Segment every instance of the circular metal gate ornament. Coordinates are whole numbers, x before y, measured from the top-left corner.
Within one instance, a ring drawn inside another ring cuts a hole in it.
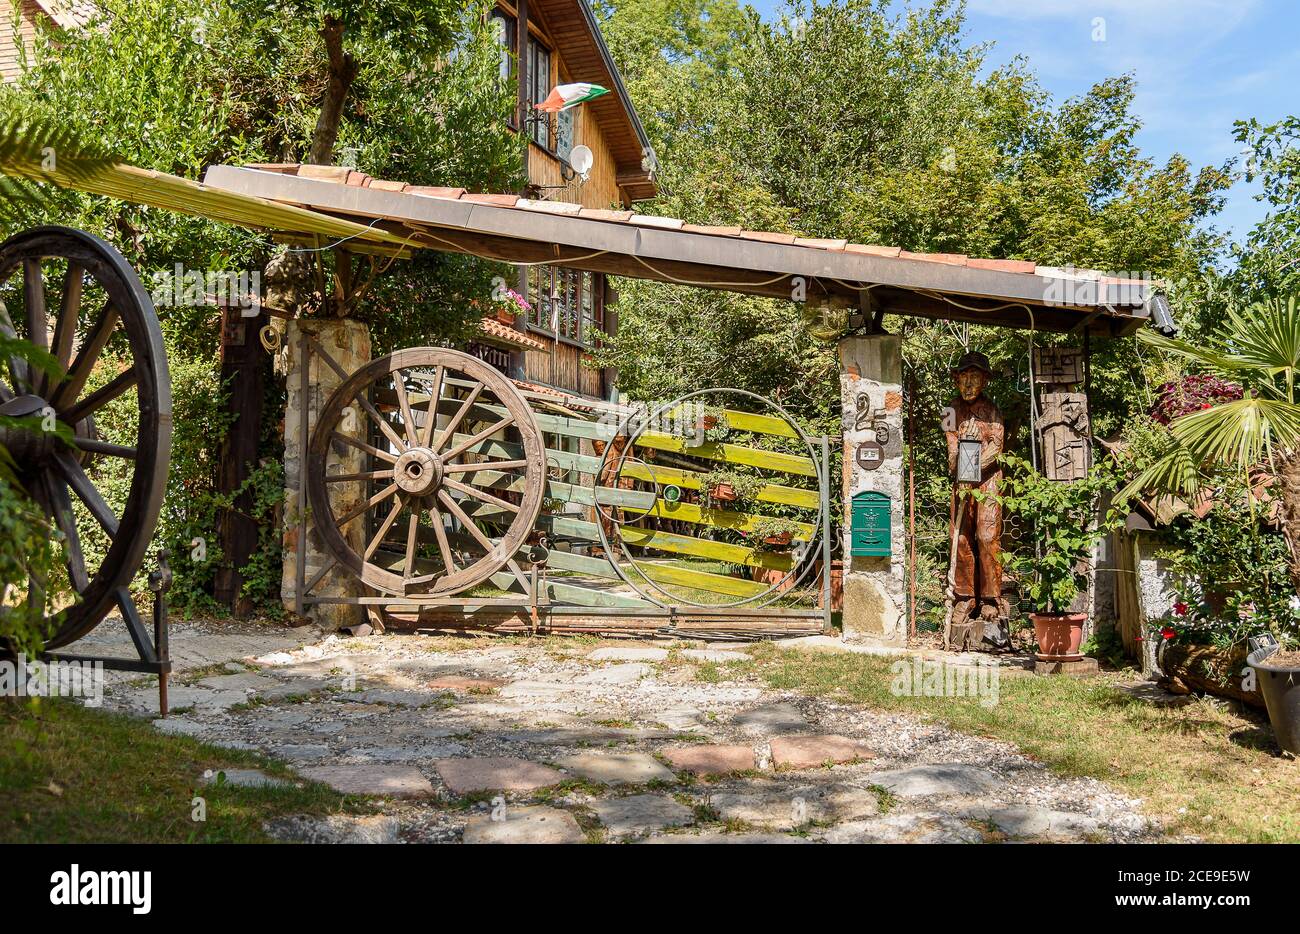
[[[479,358],[445,348],[410,348],[369,362],[340,385],[322,410],[310,442],[307,465],[308,492],[315,526],[326,548],[339,564],[371,587],[393,595],[449,595],[485,582],[512,558],[532,531],[546,488],[546,462],[541,433],[526,400],[503,374]],[[339,516],[329,494],[334,483],[360,483],[360,502]],[[370,431],[362,442],[344,431],[348,411]],[[344,534],[355,521],[365,523],[365,544],[359,551]],[[361,470],[343,470],[342,459],[360,454]],[[498,437],[507,432],[519,435],[517,440]],[[440,413],[448,419],[441,427],[435,423]]]
[[[109,243],[87,232],[49,225],[20,233],[0,245],[0,334],[22,338],[49,352],[64,370],[53,376],[17,358],[0,361],[0,414],[26,419],[29,427],[0,429],[0,443],[16,461],[18,480],[58,530],[66,580],[41,583],[29,578],[26,599],[32,604],[65,587],[73,602],[55,609],[46,604],[46,618],[53,633],[44,646],[52,650],[74,641],[93,629],[113,606],[118,589],[128,587],[141,567],[154,534],[165,489],[171,442],[170,380],[161,331],[151,299],[131,266]],[[113,441],[96,428],[94,419],[112,407]],[[58,424],[71,431],[64,438],[48,429]],[[129,472],[125,493],[117,473]]]
[[[815,531],[807,542],[798,542],[793,550],[791,568],[784,576],[755,596],[725,603],[702,603],[676,594],[653,582],[629,550],[620,533],[618,540],[619,550],[637,573],[638,581],[626,572],[620,560],[614,559],[610,562],[624,582],[643,598],[661,607],[688,606],[704,609],[761,608],[775,601],[803,582],[816,564],[808,558],[818,553],[823,527],[824,498],[819,492],[816,516],[810,521]],[[827,465],[822,464],[810,438],[784,408],[766,397],[744,390],[729,388],[708,388],[686,394],[649,412],[630,412],[615,430],[615,436],[627,436],[627,442],[617,456],[611,482],[605,485],[617,488],[624,468],[629,461],[636,461],[650,468],[653,477],[653,466],[629,454],[638,440],[650,427],[661,423],[665,415],[700,397],[711,395],[733,395],[769,408],[792,429],[794,436],[818,470],[818,486],[829,482],[825,475]],[[605,553],[612,557],[618,553],[612,546],[604,522],[597,521],[596,530]],[[615,445],[606,445],[596,476],[604,478]],[[668,501],[667,489],[676,489],[680,501],[681,489],[675,485],[662,487],[655,479],[653,483],[657,495]],[[633,520],[610,517],[612,525],[620,530]],[[643,518],[647,513],[637,513],[636,519]],[[658,591],[658,596],[643,587]]]

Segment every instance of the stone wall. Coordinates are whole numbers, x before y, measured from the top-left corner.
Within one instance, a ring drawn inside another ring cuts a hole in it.
[[[892,646],[905,646],[907,639],[906,568],[906,539],[904,521],[902,368],[901,337],[895,334],[845,337],[839,345],[844,456],[843,461],[843,552],[845,556],[843,628],[845,640]],[[889,557],[851,557],[852,496],[864,490],[878,491],[890,497],[891,553]],[[862,442],[875,442],[878,429],[883,426],[890,432],[879,468],[866,469],[858,464],[855,455]],[[869,412],[860,415],[858,401],[864,394],[869,402]]]
[[[301,424],[305,412],[309,435],[315,428],[317,415],[342,381],[328,363],[315,354],[310,355],[306,399],[301,392],[301,334],[309,333],[348,375],[371,360],[371,340],[366,325],[351,319],[304,319],[289,321],[278,365],[286,375],[287,398],[284,423],[286,496],[282,584],[282,601],[287,610],[294,611],[297,594],[297,548],[299,532],[299,476],[302,457]],[[367,615],[363,607],[325,604],[306,607],[306,614],[321,626],[331,630],[365,621]],[[318,596],[361,596],[365,587],[352,575],[335,566],[311,592]],[[360,481],[330,484],[330,499],[336,515],[344,514],[364,499],[364,486]],[[310,582],[326,559],[326,553],[314,529],[309,501],[307,505],[307,553],[305,581]],[[340,430],[362,439],[367,433],[367,416],[358,406],[345,411]],[[362,470],[363,453],[349,446],[336,471],[352,473]],[[351,545],[362,551],[363,519],[356,519],[344,531]]]

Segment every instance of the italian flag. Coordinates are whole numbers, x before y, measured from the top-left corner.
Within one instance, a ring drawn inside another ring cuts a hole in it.
[[[601,86],[588,83],[560,84],[553,89],[545,100],[535,106],[537,110],[550,113],[563,111],[577,106],[585,102],[608,93],[608,89]]]

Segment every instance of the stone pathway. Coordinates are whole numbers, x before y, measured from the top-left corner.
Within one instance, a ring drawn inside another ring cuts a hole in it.
[[[177,633],[173,642],[205,665],[175,680],[172,718],[154,721],[156,728],[232,748],[258,750],[341,792],[379,797],[381,813],[367,818],[283,819],[268,829],[284,839],[319,842],[648,842],[659,843],[986,842],[1032,840],[1131,842],[1157,837],[1134,801],[1095,780],[1059,778],[1006,744],[963,734],[908,716],[775,691],[727,664],[745,660],[745,646],[658,642],[593,643],[575,639],[441,638],[392,634],[349,639],[303,630]],[[156,717],[153,682],[111,684],[105,706]],[[224,781],[259,784],[260,772],[227,772]]]

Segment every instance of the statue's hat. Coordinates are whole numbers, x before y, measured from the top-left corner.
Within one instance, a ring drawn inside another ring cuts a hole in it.
[[[957,365],[952,371],[954,375],[971,369],[980,370],[990,377],[994,375],[987,356],[977,351],[969,351],[960,358]]]

